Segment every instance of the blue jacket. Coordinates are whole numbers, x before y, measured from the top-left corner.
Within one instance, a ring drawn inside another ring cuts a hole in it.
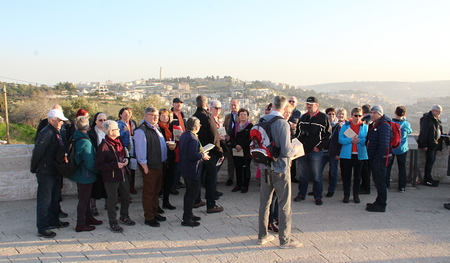
[[[405,119],[401,120],[397,119],[392,119],[393,122],[399,123],[399,124],[401,128],[401,135],[402,135],[400,147],[396,149],[393,150],[393,154],[398,155],[406,153],[408,150],[409,152],[408,139],[408,134],[412,133],[412,130],[409,122]]]
[[[391,120],[384,114],[378,121],[371,123],[369,127],[369,131],[367,139],[367,148],[369,160],[374,161],[381,161],[386,158],[387,154],[392,152],[390,144],[393,134],[392,129],[389,123],[386,123]]]
[[[73,136],[74,141],[79,138],[87,138],[79,140],[75,144],[74,158],[76,164],[79,165],[75,173],[69,176],[68,178],[73,181],[78,183],[85,184],[94,183],[96,180],[96,175],[98,171],[96,167],[95,157],[96,155],[94,147],[86,133],[76,130]]]
[[[202,159],[203,155],[199,152],[200,148],[199,140],[196,135],[189,131],[185,131],[181,135],[179,143],[179,169],[182,175],[191,179],[200,180],[201,178]]]
[[[352,151],[352,138],[349,138],[344,134],[346,130],[350,128],[350,123],[351,122],[347,121],[346,122],[341,128],[339,133],[339,137],[338,142],[343,145],[342,146],[340,154],[340,158],[345,159],[351,159]],[[368,131],[368,127],[366,124],[362,123],[360,126],[360,130],[358,136],[359,140],[360,140],[358,144],[357,143],[358,155],[358,159],[361,160],[367,160],[368,158],[367,150],[366,145],[366,140]]]

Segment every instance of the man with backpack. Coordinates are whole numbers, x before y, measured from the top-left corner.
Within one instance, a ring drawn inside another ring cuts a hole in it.
[[[372,122],[369,126],[369,131],[367,139],[367,148],[370,167],[374,183],[377,190],[377,197],[375,203],[367,203],[366,210],[370,212],[385,212],[387,203],[387,190],[386,186],[387,172],[387,166],[389,162],[389,156],[392,152],[391,141],[393,137],[393,131],[391,125],[390,126],[391,119],[383,114],[383,107],[376,105],[371,108],[370,114]]]
[[[269,122],[274,118],[279,118],[269,125],[270,134],[276,134],[276,136],[269,136],[269,138],[279,150],[279,154],[270,165],[261,165],[261,181],[260,196],[259,223],[258,244],[263,245],[275,239],[275,237],[268,234],[269,210],[274,190],[278,196],[279,212],[279,232],[280,248],[284,249],[295,248],[302,246],[301,242],[290,240],[291,232],[292,212],[291,207],[291,185],[290,164],[291,158],[295,156],[297,149],[291,142],[290,135],[290,128],[288,122],[282,118],[287,102],[286,96],[276,96],[273,100],[272,111],[263,117],[263,121]]]

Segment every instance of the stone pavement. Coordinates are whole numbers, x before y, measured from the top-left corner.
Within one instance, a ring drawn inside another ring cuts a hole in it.
[[[166,210],[167,222],[162,222],[160,228],[152,228],[143,224],[143,214],[140,194],[134,195],[130,210],[130,217],[138,223],[133,227],[124,226],[124,233],[113,233],[108,229],[106,210],[100,209],[100,214],[97,218],[105,222],[92,232],[75,233],[74,229],[76,222],[76,197],[66,195],[62,204],[63,210],[69,214],[70,227],[63,229],[56,229],[57,237],[50,239],[37,237],[35,225],[35,200],[0,202],[0,262],[77,262],[82,261],[105,262],[289,262],[450,262],[450,211],[443,208],[443,202],[450,202],[450,185],[443,184],[436,188],[420,186],[416,189],[408,188],[406,193],[399,193],[394,189],[389,189],[387,213],[369,213],[364,210],[366,202],[373,202],[376,195],[374,188],[371,195],[362,195],[360,204],[342,202],[343,193],[341,185],[337,185],[339,189],[332,198],[324,198],[323,206],[315,206],[312,196],[299,203],[293,202],[293,219],[292,230],[293,238],[303,242],[303,247],[289,250],[279,250],[278,239],[262,246],[257,245],[257,223],[259,194],[257,181],[252,181],[248,194],[230,193],[232,188],[220,183],[217,188],[225,193],[217,203],[225,207],[224,212],[217,214],[206,214],[204,207],[195,210],[195,214],[202,217],[201,226],[195,228],[181,227],[183,188],[178,196],[171,196],[171,202],[178,208],[172,211]],[[105,201],[101,200],[98,207],[103,207]],[[297,192],[295,183],[293,193]]]

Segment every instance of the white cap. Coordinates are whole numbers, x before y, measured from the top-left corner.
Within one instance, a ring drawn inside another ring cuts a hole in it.
[[[48,114],[48,118],[58,118],[62,120],[62,121],[66,121],[68,120],[64,115],[62,111],[57,109],[52,109]]]

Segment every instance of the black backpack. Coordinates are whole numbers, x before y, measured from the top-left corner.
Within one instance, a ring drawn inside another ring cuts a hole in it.
[[[75,143],[80,140],[83,139],[89,140],[86,138],[79,138],[75,140],[71,139],[64,145],[59,148],[56,155],[55,160],[55,166],[57,170],[63,177],[67,177],[73,174],[78,168],[81,163],[77,165],[75,162],[74,158],[75,152]]]

